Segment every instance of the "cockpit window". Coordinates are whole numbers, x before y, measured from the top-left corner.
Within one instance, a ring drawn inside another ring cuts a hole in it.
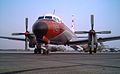
[[[40,16],[39,15],[38,20],[40,19],[40,20],[44,19],[53,20],[57,22],[62,22],[60,18],[54,15],[43,15],[45,16]]]
[[[58,20],[60,19],[56,18],[58,22],[60,21]]]
[[[44,19],[44,16],[41,16],[37,19]]]
[[[52,19],[52,16],[45,16],[45,19]]]
[[[59,22],[59,19],[55,17],[53,17],[54,20],[58,22]]]

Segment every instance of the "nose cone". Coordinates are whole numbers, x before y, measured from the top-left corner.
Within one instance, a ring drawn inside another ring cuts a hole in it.
[[[48,27],[46,23],[44,22],[37,22],[39,23],[35,23],[33,26],[33,33],[34,33],[36,37],[42,37],[47,33],[48,29]]]

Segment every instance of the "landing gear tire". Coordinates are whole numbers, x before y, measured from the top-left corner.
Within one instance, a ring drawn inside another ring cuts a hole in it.
[[[96,53],[96,47],[93,52]]]
[[[47,50],[43,50],[43,54],[45,55],[49,54],[49,51]]]
[[[34,50],[34,54],[41,54],[41,49],[39,49],[35,48]]]
[[[46,53],[49,54],[49,50],[47,50]]]
[[[34,52],[34,54],[37,54],[37,49],[35,47]]]
[[[38,54],[41,54],[41,49],[38,49]]]
[[[92,54],[92,49],[90,47],[89,54]]]

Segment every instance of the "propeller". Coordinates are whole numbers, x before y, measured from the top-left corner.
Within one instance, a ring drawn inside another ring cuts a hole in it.
[[[94,44],[97,44],[97,38],[96,34],[110,34],[112,32],[110,31],[102,31],[96,32],[94,29],[94,15],[91,15],[90,19],[91,23],[91,29],[88,31],[75,31],[75,34],[88,34],[88,38],[89,42],[88,41],[89,46],[91,46],[90,49],[91,47],[90,53],[92,53],[92,51],[94,48]],[[89,44],[89,43],[90,43],[91,44]]]
[[[25,49],[28,50],[28,41],[27,43],[28,35],[26,34],[30,33],[28,31],[28,18],[25,18],[26,31],[25,34]]]
[[[90,52],[92,55],[92,50],[94,50],[94,44],[95,40],[94,40],[96,37],[96,33],[94,29],[94,15],[91,15],[91,20],[90,18],[91,22],[91,29],[88,34],[89,34],[89,38],[90,42],[89,41],[90,45],[89,44],[90,47]]]
[[[28,30],[28,18],[25,18],[25,33],[13,33],[11,34],[15,36],[18,35],[24,35],[25,37],[25,50],[28,50],[28,36],[31,35]]]

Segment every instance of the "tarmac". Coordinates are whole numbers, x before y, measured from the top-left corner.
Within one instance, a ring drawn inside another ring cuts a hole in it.
[[[19,53],[19,51],[16,52],[18,53],[13,52],[15,53],[0,52],[0,74],[120,74],[120,53],[98,53],[90,55],[91,54],[86,53],[66,52],[62,52],[50,53],[49,55],[35,54],[34,54],[30,52]]]

